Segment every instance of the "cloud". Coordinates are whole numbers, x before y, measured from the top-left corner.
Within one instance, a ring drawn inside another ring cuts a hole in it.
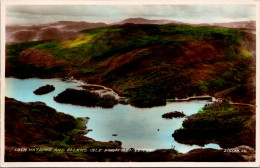
[[[136,17],[141,17],[149,19],[166,19],[187,22],[201,23],[204,22],[221,22],[221,19],[226,20],[236,21],[243,20],[255,20],[256,10],[254,6],[246,5],[146,5],[124,6],[119,6],[89,5],[91,6],[83,5],[33,5],[26,5],[20,6],[10,5],[6,7],[7,15],[7,24],[37,24],[53,22],[64,20],[80,21],[97,22],[103,22],[108,23],[117,22],[127,18]]]

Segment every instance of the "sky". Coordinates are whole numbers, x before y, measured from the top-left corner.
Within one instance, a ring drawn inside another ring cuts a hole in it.
[[[97,22],[112,23],[121,21],[128,18],[135,18],[140,17],[148,19],[164,19],[192,23],[215,23],[224,22],[241,21],[256,20],[256,6],[242,4],[242,5],[225,4],[219,5],[214,4],[210,5],[150,5],[118,6],[112,5],[108,6],[100,5],[29,5],[8,5],[6,8],[6,25],[27,25],[42,24],[60,21],[76,21]]]

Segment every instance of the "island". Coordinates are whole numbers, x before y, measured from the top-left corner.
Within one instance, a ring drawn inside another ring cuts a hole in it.
[[[55,87],[52,85],[47,84],[47,85],[39,87],[40,88],[36,89],[33,93],[37,95],[41,95],[49,93],[55,90]]]
[[[183,112],[173,111],[175,112],[172,112],[166,113],[162,115],[162,118],[170,119],[175,118],[182,118],[186,116]]]
[[[61,103],[66,103],[76,105],[91,107],[96,107],[111,108],[115,105],[119,103],[118,102],[113,96],[108,95],[100,96],[100,94],[86,90],[78,90],[70,88],[69,88],[64,91],[60,93],[56,96],[54,98],[55,101]]]

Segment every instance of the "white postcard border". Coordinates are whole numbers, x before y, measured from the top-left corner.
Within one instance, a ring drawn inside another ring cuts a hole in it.
[[[41,1],[43,0],[2,0],[1,3],[1,167],[256,167],[260,166],[259,146],[260,134],[259,114],[260,102],[259,96],[260,94],[260,90],[258,86],[260,86],[260,67],[260,60],[259,56],[260,48],[259,40],[260,34],[259,30],[260,26],[259,20],[260,12],[260,0],[212,0],[214,1],[197,0],[194,3],[194,0],[145,0],[141,1],[133,0],[134,1],[126,0],[90,0],[86,1],[80,0],[58,0],[54,1],[48,0]],[[249,4],[256,5],[256,38],[257,36],[256,45],[256,87],[256,131],[256,162],[230,162],[226,163],[222,162],[4,162],[4,110],[5,88],[5,9],[7,5],[174,5],[177,4]]]

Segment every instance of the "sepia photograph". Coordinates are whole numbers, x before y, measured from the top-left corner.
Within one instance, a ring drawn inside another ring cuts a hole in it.
[[[1,6],[1,153],[1,166],[52,166],[91,166],[95,165],[146,166],[150,165],[171,166],[196,166],[207,162],[207,166],[226,165],[259,166],[258,144],[259,138],[258,130],[259,110],[257,74],[259,39],[259,1],[207,1],[195,3],[191,1],[76,1],[63,1],[51,2],[27,1],[23,2],[3,0]]]

